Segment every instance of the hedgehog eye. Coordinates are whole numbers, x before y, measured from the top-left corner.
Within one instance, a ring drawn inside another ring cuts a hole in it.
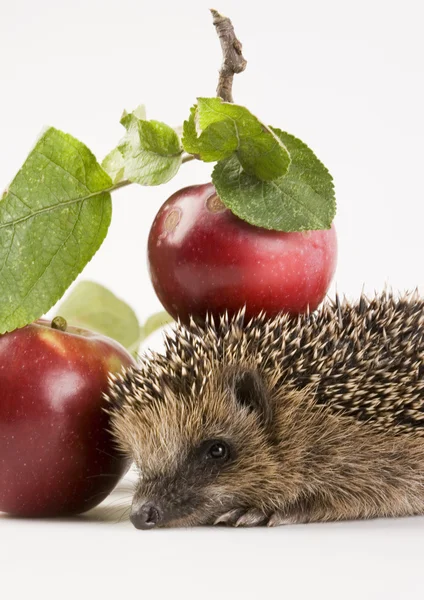
[[[227,460],[230,456],[230,450],[228,444],[222,441],[215,440],[217,441],[210,442],[207,447],[205,455],[208,460],[223,461]]]

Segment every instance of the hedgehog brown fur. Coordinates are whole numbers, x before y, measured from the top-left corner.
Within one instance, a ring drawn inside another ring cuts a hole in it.
[[[112,378],[109,395],[112,428],[120,448],[133,457],[141,474],[133,502],[132,521],[138,527],[223,523],[241,525],[269,524],[424,514],[424,302],[415,292],[396,299],[387,291],[370,300],[362,295],[358,303],[327,301],[317,312],[294,318],[284,314],[269,320],[262,315],[246,323],[242,312],[230,319],[224,316],[216,325],[211,318],[202,326],[192,323],[189,329],[177,324],[174,334],[165,335],[165,354],[152,353],[144,358],[139,367]]]

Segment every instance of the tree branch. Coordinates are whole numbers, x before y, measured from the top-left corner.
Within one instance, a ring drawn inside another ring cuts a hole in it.
[[[233,102],[232,89],[234,74],[243,72],[247,66],[247,62],[242,55],[242,45],[235,35],[234,28],[230,19],[222,15],[214,9],[211,9],[213,20],[221,45],[223,57],[222,65],[220,70],[217,91],[217,96],[221,98],[226,102]]]

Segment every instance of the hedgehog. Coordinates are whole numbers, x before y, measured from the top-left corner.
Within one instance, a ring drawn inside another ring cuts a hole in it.
[[[387,290],[368,299],[363,293],[357,303],[344,299],[326,300],[318,311],[293,317],[284,313],[269,319],[263,314],[246,321],[244,310],[233,316],[223,315],[218,322],[209,316],[203,326],[192,321],[187,328],[179,324],[165,335],[164,353],[150,352],[142,357],[139,365],[111,378],[107,398],[111,429],[120,449],[131,457],[139,471],[129,518],[138,529],[219,524],[234,526],[276,525],[424,514],[424,302],[417,292],[395,296]]]

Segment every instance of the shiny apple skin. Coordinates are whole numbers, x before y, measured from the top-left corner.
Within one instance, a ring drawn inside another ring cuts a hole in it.
[[[148,262],[151,279],[158,298],[169,313],[187,324],[191,315],[203,321],[207,312],[216,317],[226,311],[232,315],[245,305],[247,317],[252,317],[264,310],[269,317],[284,312],[296,314],[315,310],[325,296],[335,271],[337,259],[337,240],[334,225],[328,230],[289,233],[272,231],[250,225],[237,217],[219,201],[212,183],[184,188],[172,195],[161,207],[152,225],[148,242]]]
[[[118,452],[108,431],[109,418],[104,410],[105,402],[101,394],[107,390],[108,371],[115,372],[134,363],[127,351],[113,340],[87,331],[69,327],[66,332],[51,329],[48,322],[39,321],[24,328],[0,336],[0,510],[16,516],[42,517],[77,514],[89,510],[105,499],[128,469],[130,461]]]

